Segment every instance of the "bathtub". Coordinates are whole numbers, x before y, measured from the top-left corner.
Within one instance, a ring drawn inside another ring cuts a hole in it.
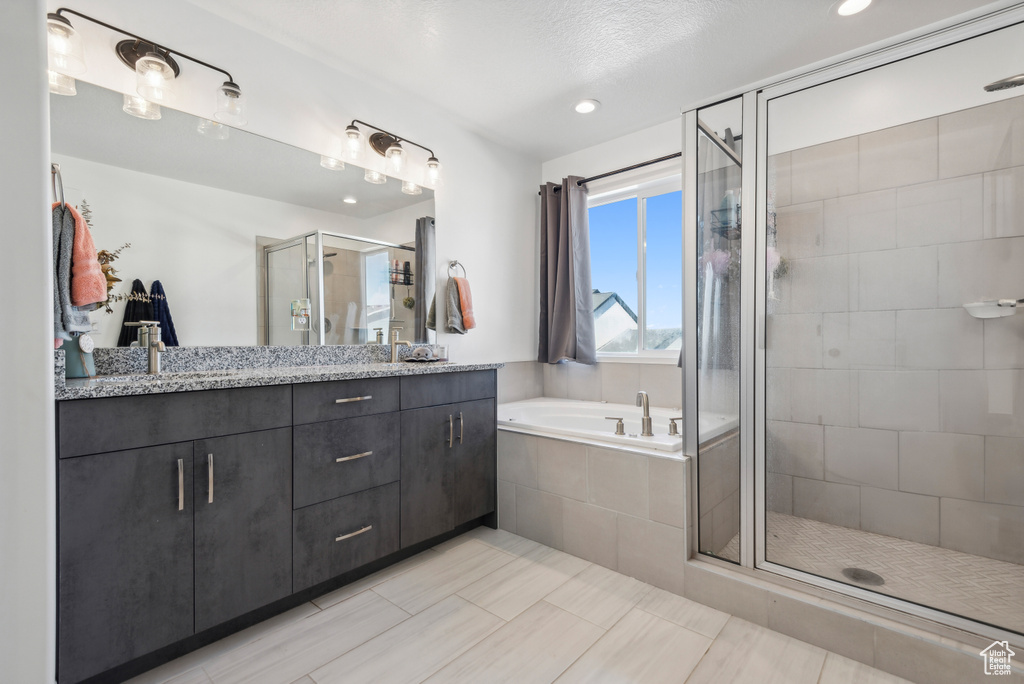
[[[678,409],[650,408],[655,436],[640,437],[642,409],[633,405],[544,398],[527,400],[500,404],[497,409],[498,424],[500,428],[531,434],[564,437],[634,448],[651,449],[662,452],[682,452],[682,436],[668,436],[669,418],[677,418],[681,415]],[[701,414],[701,444],[737,427],[735,415]],[[626,435],[615,435],[615,421],[606,420],[607,416],[624,417]],[[676,420],[681,433],[683,429],[682,420]]]

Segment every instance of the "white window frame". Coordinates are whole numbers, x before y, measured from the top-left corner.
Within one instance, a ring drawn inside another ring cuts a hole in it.
[[[651,197],[682,190],[682,173],[674,170],[667,174],[663,173],[654,179],[641,182],[634,176],[621,178],[613,185],[603,185],[600,191],[588,196],[587,211],[593,208],[633,198],[637,198],[637,218],[636,227],[637,249],[637,268],[636,272],[637,290],[638,352],[597,352],[598,362],[619,362],[667,364],[675,365],[679,357],[679,350],[648,350],[644,348],[647,321],[646,262],[646,200]],[[682,254],[680,254],[680,279],[683,271]],[[681,224],[679,230],[681,234],[683,229]]]

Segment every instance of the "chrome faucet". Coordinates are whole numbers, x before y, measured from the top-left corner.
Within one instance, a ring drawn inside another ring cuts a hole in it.
[[[648,395],[645,391],[639,391],[636,398],[636,406],[642,407],[643,411],[641,436],[647,437],[653,435],[652,424],[652,420],[650,416],[649,400]]]
[[[407,341],[399,340],[399,331],[403,328],[391,328],[391,341],[390,345],[391,349],[391,363],[398,363],[398,347],[403,345],[407,347],[411,347],[411,343]]]
[[[125,323],[126,326],[139,326],[138,337],[138,347],[146,348],[148,353],[148,375],[159,375],[161,371],[161,362],[160,353],[165,351],[166,347],[161,338],[160,322],[143,320],[138,322]]]

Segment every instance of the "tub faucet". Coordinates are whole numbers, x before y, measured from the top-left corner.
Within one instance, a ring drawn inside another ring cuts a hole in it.
[[[652,424],[652,420],[650,416],[650,411],[648,394],[644,391],[639,391],[636,398],[636,406],[642,407],[643,411],[641,435],[645,437],[653,436]]]
[[[398,347],[403,345],[407,347],[411,346],[411,342],[399,340],[399,331],[403,328],[391,328],[391,363],[398,363]]]

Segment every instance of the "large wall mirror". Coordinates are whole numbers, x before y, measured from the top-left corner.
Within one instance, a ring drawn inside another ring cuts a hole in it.
[[[114,290],[127,296],[138,279],[149,293],[155,280],[162,284],[180,346],[283,344],[341,344],[375,342],[377,329],[404,328],[403,339],[433,341],[424,326],[434,286],[433,244],[421,244],[425,234],[433,235],[434,197],[429,188],[416,195],[403,194],[401,182],[393,178],[381,185],[364,182],[364,169],[351,165],[337,171],[322,166],[320,155],[234,128],[211,128],[207,120],[163,107],[160,120],[144,120],[122,112],[123,94],[78,81],[77,96],[51,95],[51,140],[53,161],[60,164],[66,200],[81,209],[87,202],[96,249],[114,251],[127,244],[113,264],[121,281]],[[122,300],[92,313],[96,346],[117,346],[126,303]],[[311,334],[289,334],[282,328],[290,328],[292,301],[303,298],[324,309],[310,321]],[[301,242],[303,250],[274,252],[272,246]],[[282,330],[271,331],[278,320]]]

